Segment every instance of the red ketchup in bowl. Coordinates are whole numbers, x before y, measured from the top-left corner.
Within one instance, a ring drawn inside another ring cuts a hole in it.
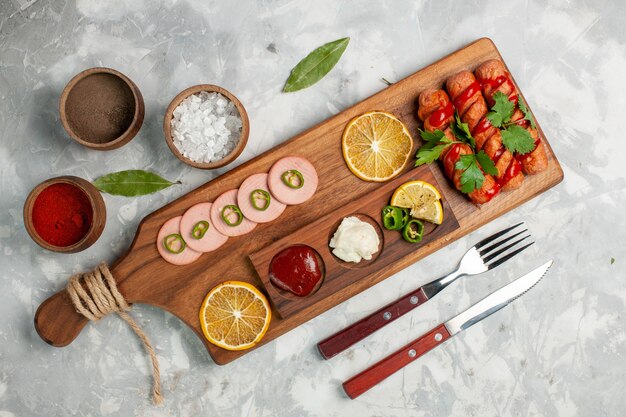
[[[323,277],[323,272],[319,265],[318,256],[315,250],[305,245],[294,245],[283,250],[274,256],[270,264],[269,270],[269,276],[271,283],[277,287],[301,297],[311,294],[318,286]]]

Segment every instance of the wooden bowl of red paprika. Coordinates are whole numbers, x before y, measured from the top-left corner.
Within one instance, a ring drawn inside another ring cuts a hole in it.
[[[101,236],[106,220],[106,208],[101,194],[92,184],[85,180],[74,176],[63,176],[50,179],[36,186],[27,197],[24,207],[24,219],[26,230],[34,241],[42,247],[55,252],[72,253],[81,251],[92,245]]]

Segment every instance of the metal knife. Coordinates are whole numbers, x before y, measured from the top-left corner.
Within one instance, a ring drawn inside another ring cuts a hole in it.
[[[441,344],[453,336],[503,308],[534,286],[545,274],[554,261],[550,261],[499,289],[461,313],[446,322],[439,325],[422,336],[365,370],[343,383],[344,390],[350,398],[354,399],[435,347]]]

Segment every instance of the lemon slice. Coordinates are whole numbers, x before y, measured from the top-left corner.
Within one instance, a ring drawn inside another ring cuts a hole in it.
[[[405,183],[398,187],[392,196],[391,201],[391,205],[407,208],[412,208],[441,199],[441,196],[438,190],[431,184],[420,180],[416,180]]]
[[[213,288],[207,295],[201,307],[199,315],[202,330],[208,341],[227,350],[242,350],[250,348],[260,341],[268,329],[271,318],[271,309],[265,296],[255,287],[245,282],[235,281],[227,281]]]
[[[425,181],[415,180],[403,184],[396,189],[391,198],[390,205],[411,209],[411,216],[418,219],[428,221],[437,224],[441,224],[443,220],[443,209],[440,201],[441,195],[435,186]]]
[[[410,213],[412,217],[421,220],[427,221],[438,225],[442,223],[443,219],[443,209],[440,201],[438,200],[431,203],[423,205],[419,207],[411,209]]]
[[[400,173],[412,155],[413,141],[407,129],[401,121],[391,114],[379,111],[372,111],[356,117],[350,121],[344,130],[342,138],[342,148],[343,156],[350,171],[358,177],[366,181],[381,182],[387,181]]]

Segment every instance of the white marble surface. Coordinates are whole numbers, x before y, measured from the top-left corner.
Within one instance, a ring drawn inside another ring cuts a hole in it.
[[[626,109],[626,54],[625,3],[620,1],[519,2],[385,1],[275,1],[127,0],[40,0],[22,13],[8,0],[0,2],[0,416],[191,415],[255,416],[620,416],[626,408],[626,360],[625,356],[626,198],[622,126]],[[112,261],[125,250],[142,216],[225,171],[206,172],[183,166],[166,148],[160,127],[164,110],[173,95],[189,85],[206,82],[222,85],[237,94],[248,109],[252,125],[249,145],[235,166],[383,88],[380,77],[396,81],[482,35],[491,37],[500,49],[552,143],[565,171],[565,182],[500,219],[226,367],[214,365],[196,336],[175,318],[153,307],[137,305],[133,313],[154,342],[161,362],[166,406],[157,409],[149,403],[149,366],[140,345],[125,324],[113,316],[91,326],[68,348],[54,349],[40,340],[33,328],[33,313],[42,300],[63,287],[69,274],[92,267],[101,259]],[[70,174],[92,179],[105,172],[131,168],[151,169],[184,184],[153,196],[129,199],[105,195],[109,218],[102,238],[88,250],[74,255],[48,253],[31,242],[24,229],[21,209],[31,187],[51,176]],[[322,361],[313,347],[318,340],[412,288],[446,272],[472,242],[505,225],[524,219],[538,242],[528,254],[500,270],[457,283],[423,307],[361,343],[358,348],[330,361]],[[117,68],[136,81],[146,100],[146,121],[137,138],[121,149],[101,154],[72,143],[61,127],[57,107],[60,91],[76,72],[99,65]],[[551,272],[533,292],[424,357],[354,402],[344,397],[339,383],[511,279],[552,256],[556,262]],[[345,55],[329,76],[313,88],[294,94],[281,94],[281,88],[294,64],[317,45],[345,36],[353,38]]]

